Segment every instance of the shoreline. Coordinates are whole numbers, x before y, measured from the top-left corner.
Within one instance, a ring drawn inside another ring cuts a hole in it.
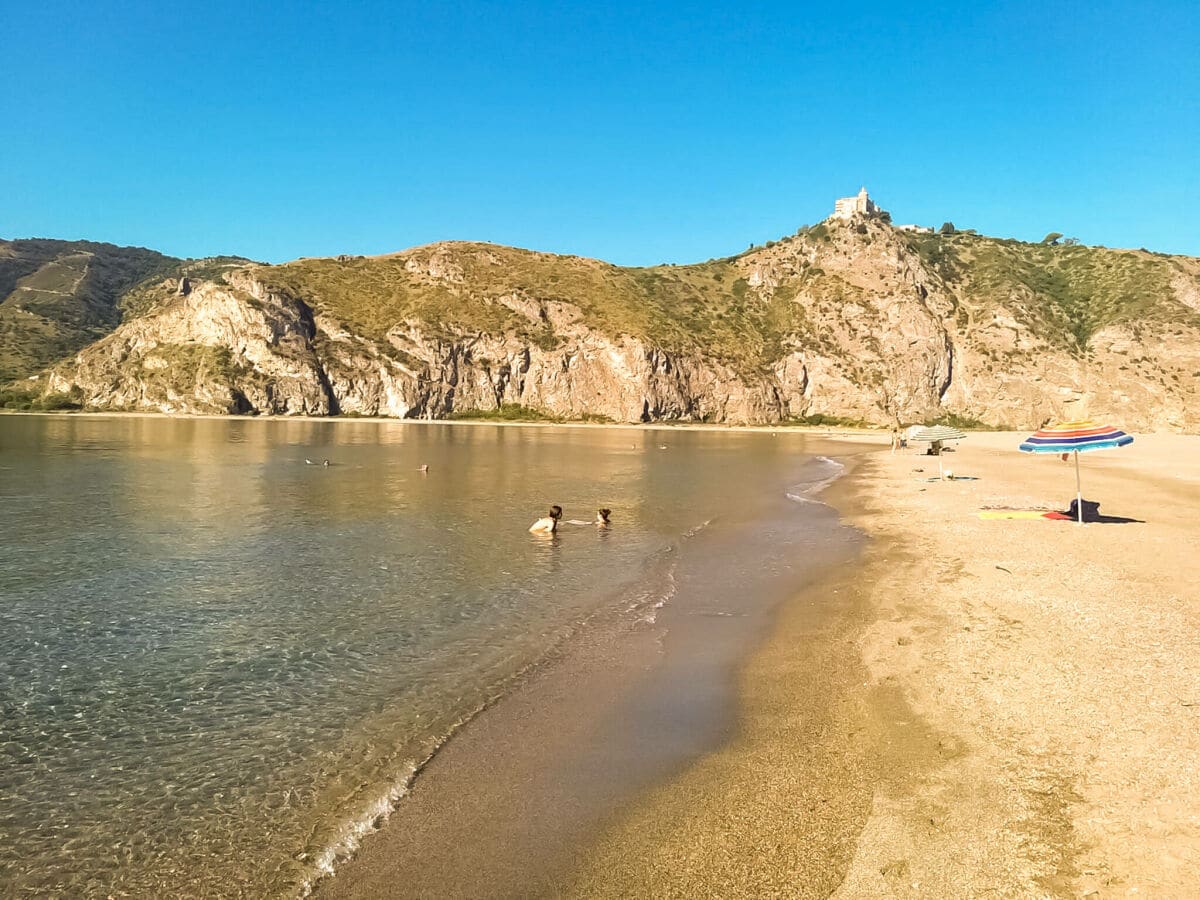
[[[877,438],[888,433],[886,428],[768,423],[759,425],[692,422],[656,422],[638,423],[520,420],[402,418],[378,416],[361,416],[245,415],[227,414],[159,413],[140,411],[35,411],[0,409],[0,415],[45,417],[65,419],[118,418],[139,418],[173,421],[220,421],[285,423],[292,422],[353,424],[357,423],[434,426],[494,426],[532,428],[565,428],[646,431],[703,431],[760,433],[771,430],[839,440]]]
[[[854,647],[872,620],[869,592],[863,589],[864,577],[878,565],[878,551],[869,535],[862,556],[840,563],[782,605],[768,634],[742,661],[735,674],[738,698],[737,721],[728,741],[675,778],[644,793],[601,833],[571,877],[565,896],[580,898],[747,896],[828,897],[841,883],[871,809],[873,786],[880,778],[877,748],[885,728],[879,717],[880,704],[866,685],[867,671]],[[850,526],[864,474],[874,453],[857,454],[851,467],[821,495]],[[825,615],[813,618],[813,607],[823,607]]]
[[[352,856],[339,860],[331,876],[317,880],[312,894],[324,898],[440,896],[559,896],[567,891],[597,832],[646,792],[673,779],[729,741],[739,716],[735,674],[774,629],[782,609],[794,603],[794,588],[777,597],[774,590],[748,603],[732,601],[737,612],[705,612],[685,580],[677,597],[659,611],[658,621],[606,620],[559,651],[442,745],[380,828],[365,836]],[[846,528],[824,499],[830,488],[820,485],[822,513],[835,527],[818,541],[821,546]],[[785,579],[803,578],[805,595],[830,574],[828,564]],[[814,607],[803,611],[806,618],[823,624],[828,610]],[[858,456],[860,448],[841,443],[842,458]],[[811,450],[811,456],[829,455],[829,446]],[[794,499],[776,504],[789,509]],[[833,483],[840,483],[853,463]]]
[[[938,482],[936,461],[911,449],[893,454],[871,433],[797,442],[805,456],[833,455],[849,463],[819,499],[868,540],[860,554],[817,570],[763,607],[733,644],[715,643],[736,608],[663,606],[664,622],[644,627],[616,615],[583,625],[589,639],[554,647],[458,729],[423,766],[385,825],[315,887],[316,897],[439,896],[778,896],[855,898],[885,896],[1190,896],[1200,881],[1200,650],[1200,436],[1138,435],[1133,446],[1083,458],[1083,494],[1113,520],[1088,524],[980,517],[984,510],[1064,508],[1076,491],[1073,465],[1015,452],[1022,433],[972,433],[949,458],[961,480]],[[718,536],[698,540],[691,559],[740,566],[707,601],[742,590],[750,604],[763,601],[741,569],[775,538],[762,504],[753,503]],[[705,671],[657,668],[668,640],[678,661],[724,647],[721,663]]]

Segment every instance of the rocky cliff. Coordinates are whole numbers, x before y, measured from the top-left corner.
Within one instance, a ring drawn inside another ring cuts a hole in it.
[[[440,243],[384,257],[299,260],[282,266],[231,265],[190,280],[187,291],[161,289],[113,332],[39,376],[39,391],[72,394],[94,408],[202,413],[351,414],[435,418],[518,405],[555,417],[764,423],[822,417],[887,424],[950,417],[1018,428],[1082,411],[1139,429],[1196,430],[1200,425],[1200,260],[1098,248],[1034,245],[970,235],[930,235],[896,231],[877,217],[828,222],[737,256],[690,266],[623,268],[596,261],[476,243]]]

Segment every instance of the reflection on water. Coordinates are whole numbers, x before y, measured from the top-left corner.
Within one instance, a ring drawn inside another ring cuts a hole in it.
[[[795,436],[554,428],[458,427],[393,423],[0,416],[0,634],[0,894],[41,891],[80,894],[270,895],[292,893],[344,836],[348,825],[369,815],[462,717],[598,607],[646,609],[670,597],[661,561],[684,536],[709,520],[731,526],[754,519],[760,497],[779,496],[803,465],[802,440]],[[527,526],[556,501],[570,518],[591,520],[598,506],[613,507],[613,530],[567,525],[552,539],[529,535]]]

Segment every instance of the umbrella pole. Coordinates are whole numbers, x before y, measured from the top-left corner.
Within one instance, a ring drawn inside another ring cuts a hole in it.
[[[945,480],[943,470],[943,465],[941,455],[941,449],[939,448],[937,455],[938,462],[939,468],[939,479],[943,481]]]
[[[1077,506],[1078,524],[1083,525],[1082,509],[1083,511],[1079,463],[1079,450],[1074,450],[1077,486]]]

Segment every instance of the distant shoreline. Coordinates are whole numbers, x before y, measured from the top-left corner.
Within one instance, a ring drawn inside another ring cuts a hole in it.
[[[448,419],[403,418],[380,416],[359,416],[257,415],[173,413],[98,411],[54,411],[0,410],[3,415],[66,418],[141,418],[161,420],[205,420],[250,422],[257,421],[282,423],[286,422],[408,424],[421,425],[535,427],[539,428],[560,427],[595,429],[738,432],[757,433],[774,430],[784,432],[850,439],[881,436],[887,433],[886,428],[768,423],[760,425],[689,422],[670,423],[666,422],[632,423],[536,420]]]

